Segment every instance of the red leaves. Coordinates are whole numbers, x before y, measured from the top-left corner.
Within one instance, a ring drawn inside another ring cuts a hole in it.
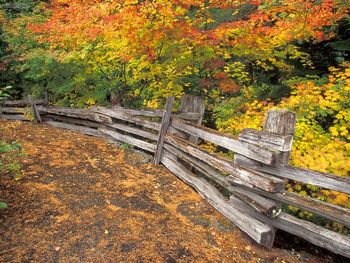
[[[212,58],[214,59],[211,59],[205,62],[203,66],[204,66],[205,69],[214,70],[220,68],[221,68],[225,65],[225,61],[222,59]]]
[[[239,91],[241,87],[233,80],[229,79],[224,79],[226,80],[221,81],[219,85],[220,90],[224,92],[228,92],[235,93]]]
[[[221,80],[222,79],[226,79],[227,77],[226,73],[224,72],[218,72],[213,75],[214,79]]]

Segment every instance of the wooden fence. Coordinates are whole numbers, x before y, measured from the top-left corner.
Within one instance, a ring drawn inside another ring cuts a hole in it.
[[[153,154],[155,164],[161,163],[182,180],[193,188],[214,207],[258,243],[266,247],[272,247],[276,230],[280,229],[300,237],[314,244],[350,258],[350,238],[307,221],[300,219],[281,211],[281,204],[289,204],[309,211],[323,218],[338,222],[350,229],[350,210],[309,197],[285,191],[286,180],[292,180],[350,194],[350,178],[293,167],[288,165],[296,119],[293,112],[273,110],[268,112],[263,130],[244,129],[238,137],[223,133],[201,126],[204,112],[204,103],[199,97],[185,96],[181,99],[180,112],[172,112],[174,98],[168,98],[165,110],[137,110],[118,107],[108,108],[96,106],[91,109],[75,109],[47,105],[47,99],[39,100],[6,101],[2,103],[1,112],[4,119],[24,120],[19,107],[31,106],[36,120],[46,124],[90,135],[108,138],[132,145]],[[199,140],[209,142],[234,153],[234,161],[226,159],[220,155],[206,151],[198,145]]]

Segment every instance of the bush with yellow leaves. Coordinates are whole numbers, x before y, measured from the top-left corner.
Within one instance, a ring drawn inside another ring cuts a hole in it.
[[[275,108],[282,108],[291,110],[297,114],[297,121],[291,158],[291,165],[319,171],[332,173],[342,176],[350,176],[350,63],[345,63],[339,68],[330,68],[330,73],[327,79],[315,77],[311,80],[303,79],[296,79],[289,82],[292,90],[290,96],[283,99],[278,103],[267,101],[250,100],[248,95],[244,105],[237,103],[236,108],[232,110],[232,116],[225,119],[217,118],[217,127],[222,131],[237,134],[244,128],[262,129],[267,110]],[[345,207],[350,208],[350,196],[346,194],[322,189],[318,187],[290,181],[287,185],[287,190]],[[331,222],[320,222],[320,219],[305,211],[290,206],[286,208],[291,213],[323,224],[339,232],[348,233],[348,229],[338,224]]]

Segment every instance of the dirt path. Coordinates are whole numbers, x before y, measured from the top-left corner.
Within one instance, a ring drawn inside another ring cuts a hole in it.
[[[233,225],[218,213],[193,190],[180,181],[163,167],[144,163],[145,156],[131,151],[124,151],[104,140],[46,126],[41,126],[29,123],[20,123],[0,121],[0,138],[11,140],[16,139],[21,142],[27,155],[21,160],[24,177],[18,182],[3,174],[0,178],[0,199],[10,204],[8,209],[0,211],[0,262],[261,262],[320,262],[321,260],[307,254],[278,249],[267,250],[256,245]]]

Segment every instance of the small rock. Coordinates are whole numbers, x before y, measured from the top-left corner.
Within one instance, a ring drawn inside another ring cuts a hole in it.
[[[57,252],[60,251],[61,248],[58,246],[53,249]]]

